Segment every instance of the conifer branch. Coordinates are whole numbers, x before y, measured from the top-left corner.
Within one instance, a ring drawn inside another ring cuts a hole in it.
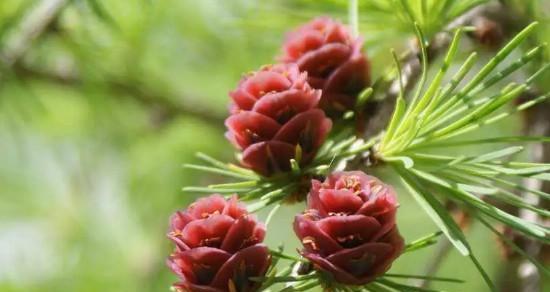
[[[406,97],[408,92],[412,89],[420,76],[422,71],[420,64],[416,55],[418,55],[418,49],[413,48],[409,54],[404,58],[405,62],[402,68],[400,80],[395,80],[390,87],[384,99],[376,105],[377,111],[373,116],[368,128],[367,135],[371,135],[377,133],[381,130],[380,125],[383,127],[388,124],[388,119],[393,115],[391,114],[395,107],[395,101],[400,94]],[[479,7],[473,10],[448,26],[453,27],[479,23],[480,19],[485,19],[487,14],[492,13],[494,15],[496,10],[501,10],[500,14],[509,15],[510,13],[503,12],[504,7],[500,4],[492,4]],[[518,272],[522,286],[522,291],[537,291],[539,285],[540,277],[533,263],[526,261],[522,263]],[[441,53],[441,49],[435,49],[439,47],[444,50],[449,44],[449,37],[445,38],[445,32],[437,33],[430,46],[429,62],[435,56]],[[516,206],[516,210],[520,218],[532,222],[537,222],[538,215],[535,213]],[[529,239],[527,245],[523,248],[528,251],[530,256],[535,256],[540,250],[541,244],[534,240]],[[428,265],[427,270],[431,273],[435,273],[444,257],[438,254]],[[549,156],[543,156],[545,144],[540,143],[533,146],[539,150],[539,158],[534,162],[548,162]],[[543,137],[549,135],[550,130],[545,128],[546,132],[539,127],[538,132],[532,131],[525,133],[528,135],[536,134]],[[546,117],[539,116],[539,121],[549,129]],[[443,243],[440,249],[444,255],[448,250]],[[400,83],[404,85],[405,94],[400,93]],[[536,124],[536,120],[528,123],[532,129]],[[544,103],[536,106],[545,107],[548,112],[548,104]],[[539,189],[540,185],[536,186],[528,186],[527,187],[533,189]],[[527,193],[527,199],[533,197],[532,193]],[[505,17],[499,17],[499,21],[506,21]],[[497,25],[504,26],[510,26],[504,23]],[[429,281],[425,281],[421,284],[427,285]],[[351,168],[358,167],[354,164]],[[537,205],[536,201],[531,203]],[[533,182],[533,180],[528,180],[528,182]],[[540,206],[543,210],[545,206]]]
[[[471,25],[479,21],[486,18],[488,14],[493,15],[497,14],[501,8],[501,4],[495,3],[479,5],[452,22],[442,31],[435,34],[428,48],[428,63],[432,62],[438,56],[446,51],[451,41],[452,37],[449,32],[459,27]],[[371,106],[370,112],[375,113],[368,118],[368,124],[365,136],[369,137],[379,133],[388,123],[392,113],[395,107],[395,103],[400,91],[400,82],[397,78],[389,86],[387,91],[382,99],[377,102],[373,102],[368,105]],[[422,67],[419,59],[420,49],[416,42],[411,42],[409,50],[402,59],[401,82],[403,85],[403,96],[406,97],[409,92],[413,89],[421,74]]]

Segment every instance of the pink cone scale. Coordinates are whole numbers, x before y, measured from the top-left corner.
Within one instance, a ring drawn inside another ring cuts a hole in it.
[[[308,73],[308,81],[314,88],[322,90],[321,107],[332,116],[337,113],[353,109],[355,105],[358,94],[370,84],[370,66],[368,58],[362,51],[363,40],[352,36],[348,28],[342,24],[328,17],[318,17],[298,28],[289,34],[283,46],[283,54],[280,58],[283,63],[296,63],[300,70]]]
[[[290,170],[290,159],[296,159],[299,164],[303,166],[311,162],[332,127],[332,122],[326,117],[324,112],[317,108],[321,93],[310,86],[307,81],[307,73],[300,72],[297,65],[293,64],[266,65],[258,71],[247,75],[241,79],[236,89],[229,94],[232,99],[230,110],[231,114],[225,121],[227,129],[226,136],[238,149],[242,150],[242,164],[247,167],[264,176],[270,176],[276,173],[283,172]]]
[[[168,259],[167,264],[175,274],[179,276],[180,282],[174,284],[175,291],[208,292],[241,291],[246,292],[258,291],[259,283],[251,281],[250,277],[263,277],[270,266],[271,260],[268,248],[262,243],[265,236],[265,226],[256,219],[254,215],[248,214],[244,206],[237,202],[236,195],[228,200],[217,194],[197,200],[185,210],[176,212],[170,219],[170,228],[168,236],[176,245],[176,249]]]
[[[390,186],[386,185],[376,178],[359,171],[335,172],[328,176],[324,182],[312,180],[312,187],[307,199],[307,211],[295,217],[294,230],[304,247],[301,254],[311,262],[316,269],[331,275],[338,283],[353,285],[360,285],[368,283],[385,273],[404,248],[404,242],[398,231],[396,224],[396,216],[397,204],[395,192]]]

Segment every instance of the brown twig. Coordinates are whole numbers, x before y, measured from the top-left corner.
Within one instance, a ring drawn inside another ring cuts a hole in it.
[[[523,131],[527,135],[550,136],[550,123],[548,119],[548,113],[550,113],[550,103],[542,103],[532,108],[525,113]],[[540,274],[534,264],[525,259],[519,262],[516,272],[520,285],[520,292],[538,292],[541,285]],[[532,162],[550,162],[550,144],[536,143],[531,145],[530,155]],[[522,238],[522,247],[528,254],[534,258],[542,258],[543,248],[541,243],[531,239],[526,238]],[[517,210],[519,217],[527,221],[536,222],[542,225],[550,226],[550,221],[542,218],[532,211],[523,209]],[[550,194],[550,183],[531,179],[525,179],[524,184],[528,188],[545,192]],[[529,192],[522,192],[521,197],[527,202],[535,206],[538,205],[547,210],[549,206],[541,206],[544,202],[540,201],[539,197]]]
[[[450,241],[446,238],[442,238],[437,245],[435,252],[431,256],[428,261],[423,270],[423,275],[435,275],[440,268],[452,249],[454,248]],[[425,288],[429,287],[430,281],[426,279],[420,279],[422,280],[417,280],[412,283],[415,286]]]
[[[478,6],[454,20],[454,21],[448,24],[444,31],[437,33],[429,43],[428,52],[428,63],[432,62],[435,58],[445,52],[449,45],[451,40],[451,36],[449,32],[459,27],[471,25],[478,22],[481,19],[485,19],[487,14],[500,14],[497,12],[501,9],[501,5],[497,3],[491,3]],[[369,110],[373,113],[369,118],[365,136],[369,137],[379,133],[388,123],[395,106],[396,99],[399,94],[400,88],[399,80],[394,80],[389,86],[384,98],[377,102],[369,104],[373,109]],[[404,94],[409,93],[414,87],[421,75],[420,52],[417,42],[412,41],[410,51],[403,57],[401,74],[404,87]]]

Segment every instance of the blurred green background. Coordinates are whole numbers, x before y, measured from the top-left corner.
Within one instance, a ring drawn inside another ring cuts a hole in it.
[[[201,151],[223,160],[233,160],[233,149],[223,136],[228,99],[227,92],[233,88],[243,73],[274,61],[285,31],[315,15],[328,13],[345,21],[346,10],[345,1],[330,1],[331,5],[309,5],[302,9],[299,2],[288,1],[206,0],[151,1],[143,0],[91,1],[49,1],[1,0],[0,5],[0,48],[4,64],[0,73],[0,291],[167,291],[176,278],[163,263],[172,248],[165,236],[168,218],[175,210],[183,208],[196,197],[180,192],[181,186],[206,184],[221,179],[181,168],[182,163],[195,161],[194,152]],[[438,274],[465,279],[466,285],[447,284],[434,286],[453,291],[486,291],[482,279],[469,261],[453,251]],[[437,229],[405,192],[400,191],[399,227],[408,242]],[[498,255],[497,244],[485,230],[474,225],[469,235],[480,260],[495,280],[506,276],[506,266]],[[17,46],[18,38],[27,31],[21,23],[38,21],[28,12],[46,3],[67,2],[37,36],[31,38],[26,47]],[[293,215],[303,207],[298,205],[280,211],[270,225],[267,242],[275,247],[282,239],[290,253],[298,246],[289,228]],[[400,257],[392,271],[421,275],[433,248]],[[373,70],[375,75],[389,64],[390,56],[388,50],[373,44],[366,49],[375,58]],[[497,131],[517,132],[519,126],[512,118]],[[385,180],[393,180],[382,173]]]

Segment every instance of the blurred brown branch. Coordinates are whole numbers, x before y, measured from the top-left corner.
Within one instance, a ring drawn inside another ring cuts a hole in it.
[[[45,80],[52,82],[74,86],[80,86],[85,83],[76,75],[65,72],[45,71],[29,67],[20,62],[31,47],[34,41],[47,31],[48,26],[55,22],[57,18],[70,1],[66,0],[43,0],[37,4],[24,16],[16,27],[10,31],[10,36],[6,39],[4,47],[0,51],[0,62],[4,70],[14,73],[21,78],[31,78]],[[123,80],[109,75],[105,79],[109,89],[116,93],[115,95],[133,98],[152,110],[152,114],[155,125],[160,125],[179,115],[188,115],[196,117],[206,122],[218,125],[223,124],[223,115],[212,111],[209,105],[199,103],[189,98],[175,94],[169,98],[150,89],[141,86],[133,80]]]
[[[140,86],[140,81],[123,80],[114,76],[109,76],[104,78],[105,82],[109,90],[115,93],[114,96],[133,99],[152,110],[155,124],[160,126],[178,116],[192,116],[217,126],[223,125],[224,114],[213,111],[208,104],[200,104],[185,96],[179,96],[173,93],[173,97],[168,97],[144,86]],[[44,80],[50,82],[76,87],[83,86],[85,82],[76,75],[72,73],[40,70],[21,64],[17,64],[12,69],[15,74],[20,78]]]

